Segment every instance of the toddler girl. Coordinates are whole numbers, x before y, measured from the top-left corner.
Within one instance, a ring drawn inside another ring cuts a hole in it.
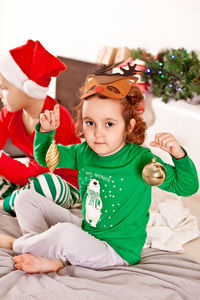
[[[23,235],[17,239],[0,235],[0,244],[22,254],[14,257],[15,268],[31,273],[57,271],[62,268],[68,263],[94,269],[119,265],[132,265],[140,262],[140,256],[146,237],[146,227],[149,217],[149,209],[151,201],[151,187],[142,180],[142,171],[145,165],[151,161],[154,156],[149,149],[141,146],[144,140],[146,126],[138,109],[143,98],[141,93],[136,84],[136,80],[130,70],[124,74],[107,75],[106,73],[98,73],[87,77],[82,93],[80,104],[77,108],[77,131],[80,137],[84,137],[85,141],[81,144],[66,146],[58,145],[60,160],[58,164],[58,168],[70,168],[78,170],[80,192],[83,205],[83,220],[70,212],[54,204],[35,192],[28,190],[22,191],[16,199],[16,212]],[[158,133],[153,141],[152,146],[160,147],[172,156],[174,166],[165,163],[156,156],[156,160],[165,166],[167,175],[165,180],[158,188],[184,196],[188,196],[198,191],[198,180],[195,166],[185,151],[170,133]],[[59,125],[59,111],[56,109],[45,116],[45,121],[40,117],[40,124],[36,125],[34,152],[36,159],[41,165],[46,166],[45,156],[54,136],[55,130]]]

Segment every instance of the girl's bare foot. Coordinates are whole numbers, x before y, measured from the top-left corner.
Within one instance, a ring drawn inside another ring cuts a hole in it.
[[[5,248],[13,250],[13,243],[15,240],[16,239],[10,236],[5,235],[0,233],[0,248]]]
[[[64,267],[64,266],[60,259],[54,259],[38,256],[37,256],[27,253],[28,254],[24,254],[16,256],[13,258],[15,266],[16,269],[21,270],[22,270],[27,273],[41,273],[56,272]]]

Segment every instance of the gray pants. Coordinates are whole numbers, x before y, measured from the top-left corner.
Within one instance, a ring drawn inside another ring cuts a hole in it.
[[[53,258],[59,258],[63,262],[95,269],[117,265],[128,265],[128,263],[119,256],[107,243],[96,238],[81,229],[82,219],[73,214],[68,210],[57,205],[36,192],[29,190],[24,190],[16,197],[15,204],[15,209],[19,224],[21,228],[23,235],[14,242],[13,247],[14,252],[19,253],[31,253],[35,255]]]

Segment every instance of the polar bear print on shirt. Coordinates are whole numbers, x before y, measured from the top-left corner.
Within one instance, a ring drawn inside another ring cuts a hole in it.
[[[100,218],[101,214],[102,205],[102,201],[100,197],[100,185],[98,180],[94,179],[90,179],[90,182],[87,188],[86,207],[86,220],[91,226],[96,227],[96,225]]]

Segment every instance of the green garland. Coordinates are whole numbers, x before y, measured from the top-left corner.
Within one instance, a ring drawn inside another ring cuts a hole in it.
[[[158,97],[162,97],[162,100],[167,103],[170,98],[174,98],[176,100],[183,99],[187,100],[196,98],[200,101],[200,61],[197,54],[193,51],[190,52],[185,50],[184,48],[176,49],[172,49],[164,51],[159,52],[156,57],[142,49],[138,48],[132,50],[132,56],[134,60],[138,58],[139,59],[145,62],[145,69],[142,73],[141,78],[145,82],[149,80],[151,81],[151,88],[154,95]]]

